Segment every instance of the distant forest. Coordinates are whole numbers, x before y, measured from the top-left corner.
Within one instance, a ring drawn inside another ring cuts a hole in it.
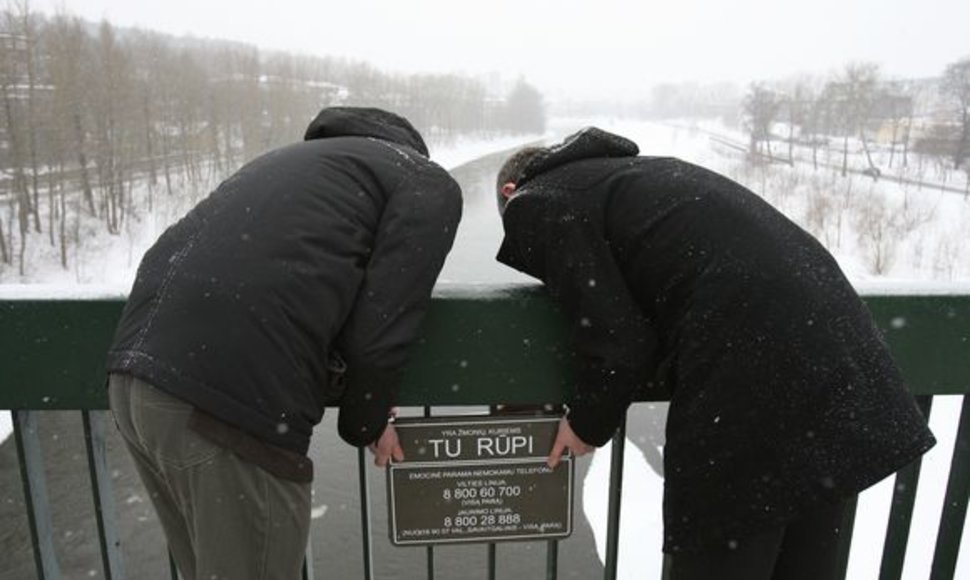
[[[142,203],[131,188],[142,185],[171,194],[183,180],[202,185],[229,174],[243,162],[273,147],[299,140],[309,120],[325,105],[359,105],[384,107],[407,117],[431,143],[471,134],[540,133],[546,128],[543,96],[522,78],[501,95],[479,78],[447,74],[391,74],[365,63],[333,58],[264,51],[248,44],[176,37],[145,30],[117,28],[106,21],[96,25],[66,14],[52,17],[30,12],[27,1],[13,0],[0,13],[0,267],[16,264],[22,276],[29,233],[43,233],[51,245],[60,245],[61,263],[66,269],[72,234],[76,239],[79,220],[97,219],[108,234],[118,234],[128,215]]]

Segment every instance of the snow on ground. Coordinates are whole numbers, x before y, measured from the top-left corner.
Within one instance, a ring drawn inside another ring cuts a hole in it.
[[[663,480],[651,470],[638,446],[627,437],[624,446],[624,474],[621,495],[621,529],[618,550],[619,557],[617,575],[618,579],[660,580],[662,571],[662,557],[660,549],[663,540],[662,527],[662,506]],[[597,554],[601,561],[605,563],[608,514],[608,496],[612,442],[596,451],[584,482],[583,505],[584,513],[593,531]]]
[[[114,299],[126,297],[129,285],[105,284],[62,284],[44,283],[42,284],[0,284],[0,300],[61,300],[72,299],[87,300]]]
[[[7,411],[0,411],[0,442],[2,442],[12,433],[13,427],[11,414]]]

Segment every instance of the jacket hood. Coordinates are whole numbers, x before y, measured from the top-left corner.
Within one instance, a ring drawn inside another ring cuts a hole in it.
[[[527,164],[518,183],[519,186],[538,175],[571,162],[592,158],[625,157],[637,156],[639,152],[638,146],[631,140],[595,127],[587,127],[565,138],[562,143],[553,146],[546,149]]]
[[[304,137],[306,141],[324,138],[353,136],[377,138],[412,148],[427,157],[429,153],[426,145],[421,136],[408,120],[400,116],[378,108],[350,107],[329,107],[322,110],[309,124]]]

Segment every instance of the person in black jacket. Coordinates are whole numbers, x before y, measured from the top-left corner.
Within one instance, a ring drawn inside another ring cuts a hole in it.
[[[394,429],[388,421],[409,346],[415,341],[432,289],[455,234],[463,203],[458,185],[441,167],[429,161],[425,142],[407,120],[380,109],[339,107],[323,109],[308,127],[304,141],[271,151],[246,164],[160,237],[143,258],[107,358],[110,405],[161,521],[183,578],[298,578],[308,535],[312,463],[306,456],[313,426],[320,421],[326,406],[339,406],[338,432],[352,446],[370,446],[378,466],[403,455]]]
[[[673,158],[640,157],[633,141],[590,127],[551,147],[523,149],[508,159],[497,177],[497,193],[506,234],[497,259],[542,281],[569,321],[577,360],[576,386],[548,461],[554,466],[565,447],[580,455],[610,440],[638,389],[665,388],[671,393],[664,452],[664,546],[672,579],[827,579],[836,574],[836,542],[847,499],[919,457],[935,442],[866,308],[829,253],[815,239],[746,188],[709,170]]]

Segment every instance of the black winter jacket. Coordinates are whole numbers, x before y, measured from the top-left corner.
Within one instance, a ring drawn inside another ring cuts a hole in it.
[[[108,356],[108,371],[130,373],[265,442],[303,454],[327,404],[340,404],[339,433],[347,442],[359,446],[375,441],[383,430],[410,344],[415,341],[436,277],[451,246],[461,211],[460,188],[442,168],[429,161],[422,138],[404,119],[375,109],[326,108],[309,127],[305,141],[274,150],[248,163],[163,234],[144,256]],[[340,353],[347,366],[341,378],[328,368]]]
[[[830,254],[815,239],[747,189],[720,175],[677,159],[638,157],[635,143],[591,127],[529,163],[503,216],[506,234],[498,259],[543,281],[570,320],[580,371],[568,418],[573,429],[586,442],[602,446],[613,435],[636,390],[663,383],[672,391],[665,448],[665,552],[691,551],[788,521],[820,500],[833,501],[854,494],[909,463],[935,443],[868,312]]]

